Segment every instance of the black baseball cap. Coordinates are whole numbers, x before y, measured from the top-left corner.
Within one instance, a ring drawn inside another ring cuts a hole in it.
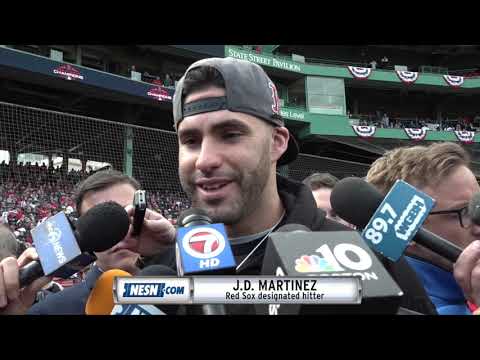
[[[206,58],[198,61],[189,66],[182,78],[178,81],[173,99],[173,112],[175,129],[178,129],[178,124],[187,116],[226,109],[235,112],[245,113],[256,117],[268,122],[273,126],[284,126],[284,121],[280,112],[280,105],[275,85],[260,66],[248,61],[230,58]],[[213,67],[222,75],[225,85],[226,96],[203,99],[186,104],[183,103],[183,87],[185,75],[193,69],[206,66]],[[278,161],[278,165],[285,165],[296,159],[299,151],[298,144],[290,132],[288,148]]]

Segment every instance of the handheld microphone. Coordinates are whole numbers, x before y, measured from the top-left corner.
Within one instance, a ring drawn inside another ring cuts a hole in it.
[[[261,274],[271,276],[285,276],[360,277],[362,281],[362,304],[325,304],[319,305],[287,304],[255,304],[256,313],[273,315],[282,314],[395,314],[398,310],[403,293],[399,287],[370,248],[356,231],[324,231],[314,232],[302,225],[296,224],[289,224],[283,226],[276,232],[269,236],[264,258]]]
[[[110,315],[114,307],[113,286],[115,277],[119,276],[123,277],[132,276],[128,272],[117,269],[113,269],[105,272],[98,278],[93,289],[91,291],[87,301],[85,311],[86,315]]]
[[[372,216],[376,213],[384,198],[380,192],[372,185],[359,178],[352,177],[343,179],[336,184],[331,194],[331,203],[332,207],[339,216],[348,222],[353,224],[363,229],[370,223]],[[460,247],[417,225],[407,228],[415,233],[413,240],[434,252],[453,262],[457,260],[462,251]],[[392,240],[390,244],[384,244],[376,238],[372,241],[365,240],[372,248],[378,251],[378,247],[381,245],[395,246],[401,244],[403,251],[408,243],[399,238],[395,245]],[[376,226],[380,229],[385,227],[382,221],[378,221]],[[401,256],[400,252],[393,257],[386,256],[395,261]],[[418,214],[407,214],[406,221]],[[393,225],[394,219],[388,218],[388,224]],[[386,213],[396,214],[387,209]],[[402,216],[395,216],[396,219],[402,219]],[[409,209],[405,209],[402,213],[404,213]],[[382,239],[388,239],[387,236]]]
[[[114,202],[104,202],[93,207],[77,220],[75,231],[72,227],[72,224],[63,212],[57,214],[47,219],[31,231],[32,238],[39,257],[39,261],[34,261],[20,269],[20,287],[26,286],[36,279],[44,275],[67,278],[81,270],[96,259],[93,253],[107,250],[119,242],[127,235],[129,227],[129,218],[123,207]]]
[[[177,221],[180,227],[177,232],[176,242],[177,258],[177,268],[180,276],[189,275],[206,275],[219,274],[223,275],[234,274],[236,265],[230,244],[223,224],[214,224],[208,215],[206,211],[196,208],[191,208],[182,212]]]
[[[177,259],[177,267],[179,276],[192,275],[228,275],[235,274],[236,262],[223,224],[214,224],[205,210],[195,208],[191,208],[181,213],[177,221],[180,227],[177,233],[176,243]],[[201,306],[203,314],[214,315],[223,315],[227,313],[223,304],[206,304]],[[194,306],[190,308],[195,311],[198,307]]]

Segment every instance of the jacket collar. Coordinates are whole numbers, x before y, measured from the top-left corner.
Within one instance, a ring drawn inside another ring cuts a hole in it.
[[[323,225],[326,214],[323,210],[318,209],[314,198],[310,189],[302,183],[289,179],[277,174],[277,186],[279,194],[286,211],[286,215],[280,225],[281,226],[285,224],[301,224],[315,231]]]
[[[85,283],[87,287],[91,290],[94,287],[97,280],[101,275],[103,272],[98,266],[94,264],[91,269],[87,272],[85,279]]]

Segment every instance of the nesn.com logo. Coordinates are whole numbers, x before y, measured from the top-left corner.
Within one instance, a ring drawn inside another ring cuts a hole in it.
[[[124,287],[123,297],[158,297],[162,298],[166,295],[174,295],[184,294],[185,290],[185,286],[166,286],[165,283],[126,283]]]

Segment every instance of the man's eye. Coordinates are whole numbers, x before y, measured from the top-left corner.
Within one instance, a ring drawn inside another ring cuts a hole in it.
[[[241,136],[241,133],[235,132],[230,132],[225,134],[224,133],[224,138],[229,139],[233,139],[237,137]]]
[[[194,145],[196,143],[196,139],[192,138],[186,138],[182,140],[182,144],[185,145]]]

